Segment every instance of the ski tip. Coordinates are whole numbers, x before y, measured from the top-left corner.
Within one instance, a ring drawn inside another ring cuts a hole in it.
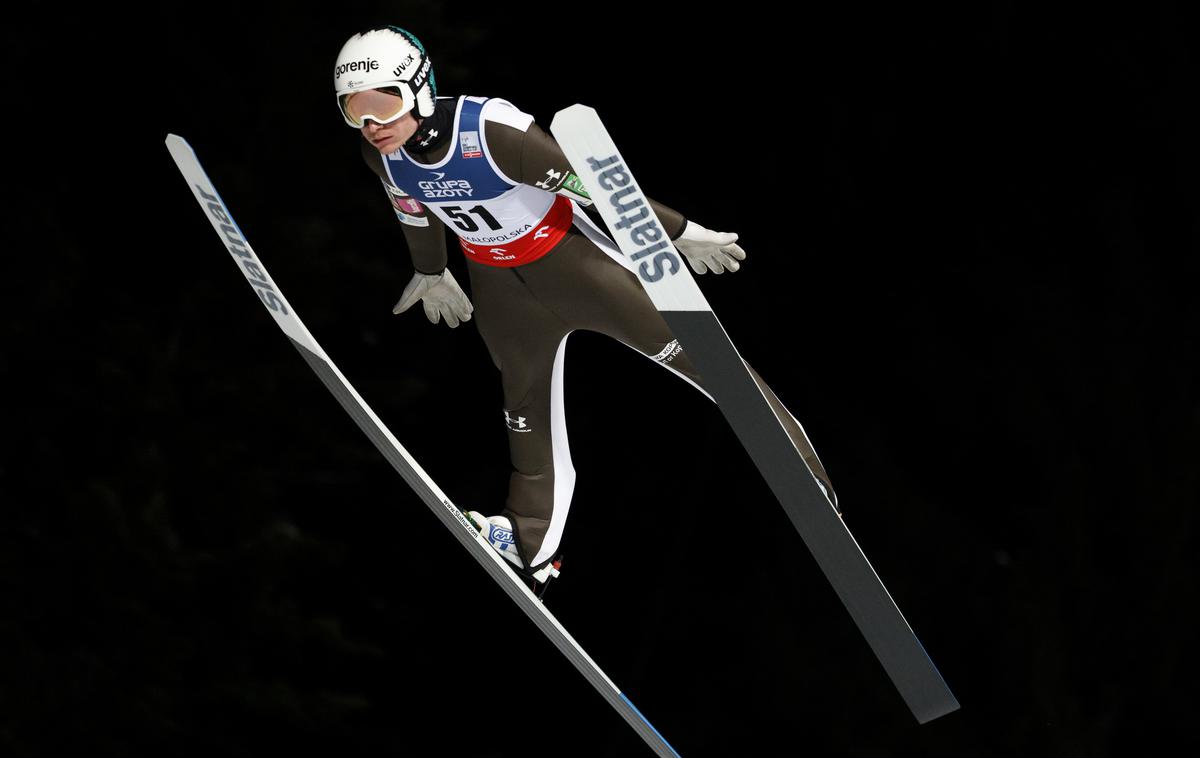
[[[555,124],[560,122],[565,123],[586,118],[596,118],[596,112],[594,108],[578,103],[557,111],[551,123],[551,129],[553,129]]]
[[[180,158],[186,158],[188,155],[195,156],[195,152],[187,141],[180,136],[172,133],[168,133],[165,140],[165,144],[172,155],[177,157],[177,161]]]

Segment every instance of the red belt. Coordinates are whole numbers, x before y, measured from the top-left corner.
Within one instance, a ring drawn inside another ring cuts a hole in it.
[[[515,267],[535,261],[549,252],[565,236],[573,221],[573,213],[570,200],[564,196],[557,195],[550,209],[537,225],[516,239],[497,245],[477,245],[460,238],[460,245],[468,259],[483,264],[500,267]]]

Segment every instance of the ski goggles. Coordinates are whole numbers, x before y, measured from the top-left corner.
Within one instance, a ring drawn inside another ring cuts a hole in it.
[[[338,105],[348,125],[361,130],[368,118],[381,124],[391,123],[410,111],[415,103],[415,98],[410,88],[402,82],[390,85],[338,95]]]

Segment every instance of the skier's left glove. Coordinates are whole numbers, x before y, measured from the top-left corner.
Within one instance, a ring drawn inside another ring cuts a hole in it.
[[[746,254],[735,242],[739,235],[732,233],[722,233],[711,231],[689,219],[683,233],[680,238],[674,241],[674,245],[687,258],[692,269],[698,274],[702,274],[709,270],[716,274],[720,274],[727,270],[735,273],[740,267],[738,261],[746,259]]]
[[[433,275],[416,272],[393,309],[394,314],[402,313],[418,301],[423,300],[423,306],[428,319],[436,325],[442,316],[449,327],[456,328],[461,322],[470,321],[473,307],[468,298],[454,278],[452,272],[447,268],[442,273]]]

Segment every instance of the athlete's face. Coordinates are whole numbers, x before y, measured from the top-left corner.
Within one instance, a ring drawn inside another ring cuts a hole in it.
[[[388,124],[381,124],[371,119],[367,119],[361,131],[366,138],[378,149],[381,154],[387,155],[399,149],[418,129],[420,123],[410,110],[402,117]]]

